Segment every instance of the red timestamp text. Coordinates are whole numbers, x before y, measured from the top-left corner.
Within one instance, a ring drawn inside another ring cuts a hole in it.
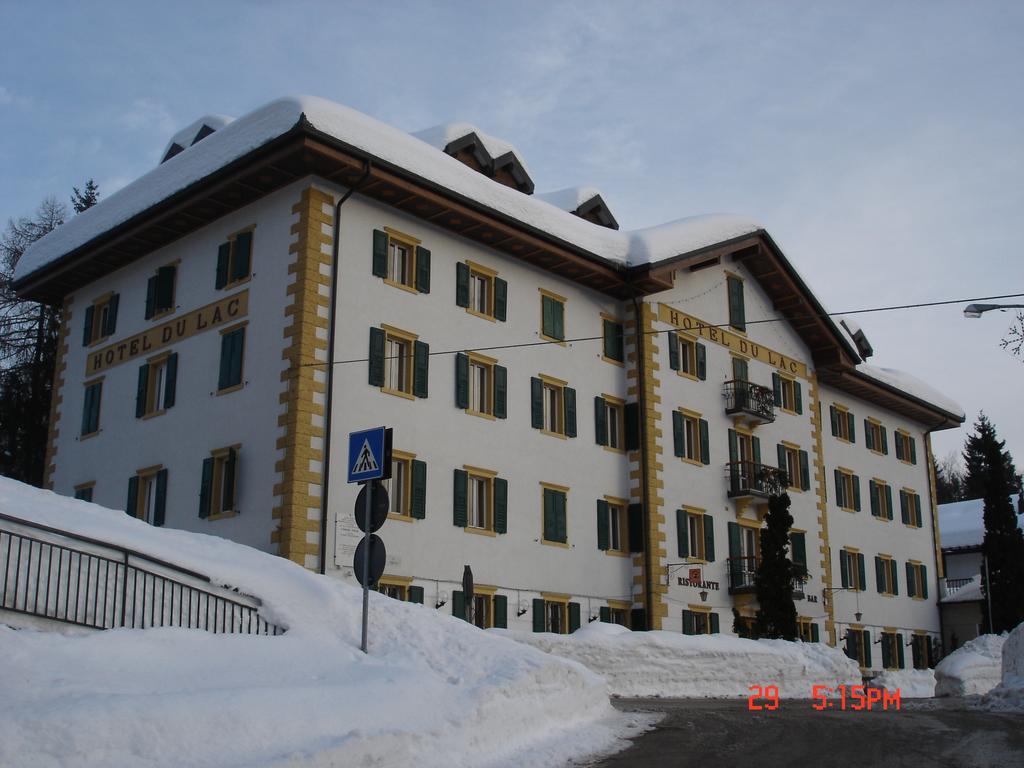
[[[899,688],[892,690],[869,687],[862,685],[851,686],[841,685],[834,687],[823,685],[814,685],[812,691],[812,709],[818,711],[835,710],[844,711],[901,710],[901,692]],[[748,698],[748,711],[769,711],[778,710],[780,703],[779,687],[775,685],[752,685],[747,688],[752,693]]]

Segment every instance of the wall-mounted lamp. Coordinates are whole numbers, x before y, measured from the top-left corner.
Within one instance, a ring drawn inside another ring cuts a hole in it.
[[[438,593],[438,599],[435,605],[435,609],[438,609],[442,607],[447,603],[448,598],[448,594],[445,590]]]
[[[702,602],[706,602],[706,600],[708,596],[708,592],[705,590],[701,590],[699,594],[700,597]]]

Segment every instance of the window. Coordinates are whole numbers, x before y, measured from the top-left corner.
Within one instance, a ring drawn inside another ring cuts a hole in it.
[[[468,532],[495,534],[504,534],[507,530],[507,481],[498,477],[495,471],[466,465],[461,469],[455,470],[455,481],[453,499],[453,524],[464,529]]]
[[[902,430],[897,430],[895,434],[895,446],[897,459],[906,463],[916,464],[916,441],[910,434]]]
[[[161,413],[175,404],[177,361],[178,357],[176,353],[159,355],[143,365],[139,369],[136,399],[136,417],[140,418]]]
[[[794,379],[773,372],[773,389],[775,405],[779,407],[784,411],[798,415],[803,413],[802,402],[802,385]]]
[[[861,507],[859,484],[859,478],[850,471],[842,468],[838,468],[834,471],[835,477],[836,502],[839,507],[848,511],[860,511]]]
[[[713,518],[705,514],[704,510],[688,507],[676,510],[677,536],[677,544],[679,557],[708,562],[713,562],[715,558],[714,547]]]
[[[911,598],[922,599],[928,599],[928,592],[927,569],[925,565],[916,561],[907,561],[906,566],[907,593]]]
[[[244,325],[221,331],[221,352],[218,385],[218,392],[232,391],[243,385],[243,371],[245,336],[246,329]]]
[[[798,627],[798,638],[804,643],[819,642],[820,637],[818,625],[813,622],[810,618],[804,617],[798,617],[797,621]]]
[[[405,584],[385,583],[382,580],[378,585],[378,591],[386,596],[396,600],[405,601],[407,593],[407,588]]]
[[[740,331],[745,331],[745,309],[744,302],[743,281],[738,277],[731,275],[727,275],[728,308],[729,314],[729,325],[734,329]]]
[[[157,527],[164,525],[166,504],[167,482],[168,475],[167,470],[159,466],[141,470],[134,476],[129,479],[128,496],[126,506],[126,513]]]
[[[620,363],[624,362],[624,328],[622,323],[609,317],[603,317],[602,322],[603,348],[603,359],[610,361]]]
[[[901,489],[900,494],[901,519],[904,524],[914,527],[922,528],[921,498],[917,493],[908,489]]]
[[[691,463],[708,465],[710,462],[709,435],[708,422],[700,417],[700,414],[684,410],[674,410],[673,415],[673,432],[674,454],[679,457]]]
[[[118,293],[111,293],[102,297],[86,308],[83,332],[83,346],[87,346],[113,335],[116,330],[116,325],[119,297]]]
[[[80,437],[84,438],[97,434],[99,430],[100,411],[102,395],[102,378],[85,383],[83,413]]]
[[[95,485],[95,481],[81,484],[74,487],[74,498],[81,501],[92,502],[93,498],[93,492]]]
[[[497,276],[497,271],[472,262],[458,262],[456,266],[456,304],[465,308],[471,314],[487,319],[505,322],[507,311],[507,282]]]
[[[156,274],[150,277],[147,284],[145,319],[151,319],[162,316],[171,312],[175,309],[175,287],[177,266],[173,264],[161,267],[157,270]]]
[[[455,398],[457,407],[462,408],[473,415],[505,419],[507,410],[507,369],[498,365],[496,359],[475,353],[458,353],[456,357]]]
[[[567,386],[567,382],[542,374],[538,377],[531,378],[531,425],[547,434],[557,435],[574,438],[577,434],[576,411],[576,391]]]
[[[801,531],[791,530],[789,535],[790,541],[790,558],[793,564],[798,577],[806,577],[807,573],[806,536],[806,531]]]
[[[545,631],[558,634],[565,633],[567,624],[566,617],[566,610],[567,606],[565,603],[552,601],[545,601]]]
[[[626,450],[625,430],[625,421],[626,403],[622,400],[609,395],[595,396],[595,433],[597,445],[598,444],[620,452]]]
[[[886,595],[894,596],[898,594],[897,570],[896,562],[888,555],[877,555],[875,559],[876,585],[878,593]]]
[[[668,335],[669,360],[670,368],[691,379],[706,380],[706,350],[705,345],[686,335],[671,330]]]
[[[560,634],[572,633],[580,628],[580,603],[570,602],[567,596],[542,593],[542,598],[533,599],[533,632],[550,632]]]
[[[874,517],[884,520],[893,520],[893,510],[892,489],[885,481],[873,479],[869,481],[869,490],[871,513]]]
[[[412,333],[385,325],[380,328],[370,328],[368,368],[368,384],[379,387],[382,391],[410,399],[428,397],[429,345],[421,341]]]
[[[395,517],[407,520],[425,518],[425,501],[426,467],[425,462],[416,460],[415,455],[402,451],[392,450],[392,463],[391,478],[383,481],[389,497],[390,505],[389,517]]]
[[[430,251],[420,245],[417,239],[388,228],[373,231],[372,271],[375,276],[383,278],[388,284],[413,292],[430,293]]]
[[[238,459],[239,445],[213,451],[210,457],[203,460],[200,493],[199,517],[211,519],[232,514],[237,512]]]
[[[542,543],[567,545],[567,494],[569,489],[561,486],[554,486],[542,484]]]
[[[507,628],[507,597],[496,593],[496,588],[477,585],[472,600],[467,602],[463,591],[454,591],[452,597],[452,609],[453,615],[471,623],[482,629],[493,628]]]
[[[609,601],[609,605],[600,607],[599,610],[599,618],[601,622],[615,624],[629,628],[629,604]]]
[[[411,585],[412,578],[382,576],[377,585],[377,591],[393,599],[420,604],[424,603],[424,591],[422,587]]]
[[[810,484],[809,458],[807,452],[802,450],[797,446],[787,443],[778,443],[777,448],[777,455],[780,469],[785,473],[789,489],[794,490],[809,490]]]
[[[864,419],[865,442],[868,449],[877,453],[885,455],[888,455],[887,435],[885,427],[877,421],[873,419]]]
[[[832,435],[843,441],[852,443],[855,442],[854,417],[852,413],[842,406],[832,405],[830,409]]]
[[[905,663],[904,648],[901,634],[895,631],[881,632],[882,665],[884,669],[901,669],[905,667]]]
[[[215,288],[220,289],[232,286],[249,278],[251,271],[251,256],[253,232],[251,230],[238,233],[219,246],[215,279]]]
[[[871,644],[870,633],[866,630],[851,627],[847,631],[845,638],[845,652],[848,657],[858,662],[859,666],[863,668],[869,668],[871,665]]]
[[[682,629],[684,635],[718,634],[719,630],[719,621],[718,614],[710,611],[710,609],[697,606],[690,606],[688,610],[682,610]]]
[[[866,575],[864,554],[852,549],[841,549],[839,553],[841,581],[841,587],[857,591],[863,591],[866,587]]]
[[[564,320],[564,315],[566,298],[539,288],[541,292],[541,337],[552,341],[564,341],[565,337]]]
[[[625,499],[606,497],[597,501],[597,537],[599,550],[615,553],[628,553],[628,540],[627,513],[628,503]]]

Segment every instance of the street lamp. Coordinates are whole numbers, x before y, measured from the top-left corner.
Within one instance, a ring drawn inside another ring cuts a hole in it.
[[[964,317],[974,319],[980,318],[983,313],[994,310],[1017,309],[1024,309],[1024,305],[1019,304],[1013,305],[989,304],[969,304],[963,311]]]
[[[851,591],[855,593],[857,609],[854,616],[856,622],[860,623],[862,616],[859,605],[859,595],[860,589],[852,587],[841,587],[837,588],[834,587],[830,588],[823,588],[822,593],[824,599],[830,599],[832,593],[842,591]]]

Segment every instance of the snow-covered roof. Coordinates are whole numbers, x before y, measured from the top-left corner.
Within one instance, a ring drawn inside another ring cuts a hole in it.
[[[438,125],[412,133],[411,135],[442,151],[450,144],[472,134],[476,136],[492,159],[497,159],[511,153],[518,161],[524,170],[529,174],[529,169],[522,155],[511,143],[483,132],[473,124],[466,122],[452,122]]]
[[[544,193],[535,193],[534,197],[549,203],[557,208],[570,212],[576,211],[580,206],[596,197],[600,196],[600,192],[597,188],[590,186],[575,186]]]
[[[895,369],[873,366],[866,363],[861,363],[856,366],[857,371],[867,377],[896,389],[957,417],[963,422],[965,413],[962,407],[955,401],[947,397],[930,385],[910,374]]]
[[[205,115],[174,134],[165,146],[160,156],[163,163],[174,146],[179,147],[178,152],[183,151],[210,134],[219,130],[232,122],[234,118],[223,115]]]
[[[722,214],[687,218],[647,229],[619,232],[589,222],[558,207],[488,179],[427,142],[348,107],[318,97],[294,96],[277,99],[235,120],[193,146],[171,158],[31,245],[18,263],[15,280],[22,279],[260,147],[289,132],[304,120],[315,130],[509,218],[600,258],[625,266],[652,263],[761,230],[760,225],[748,219]]]
[[[938,505],[938,510],[941,544],[942,548],[977,546],[982,544],[984,536],[984,499],[975,499]],[[1024,519],[1018,516],[1018,527],[1024,529]],[[1013,503],[1017,504],[1019,500],[1015,499]]]

